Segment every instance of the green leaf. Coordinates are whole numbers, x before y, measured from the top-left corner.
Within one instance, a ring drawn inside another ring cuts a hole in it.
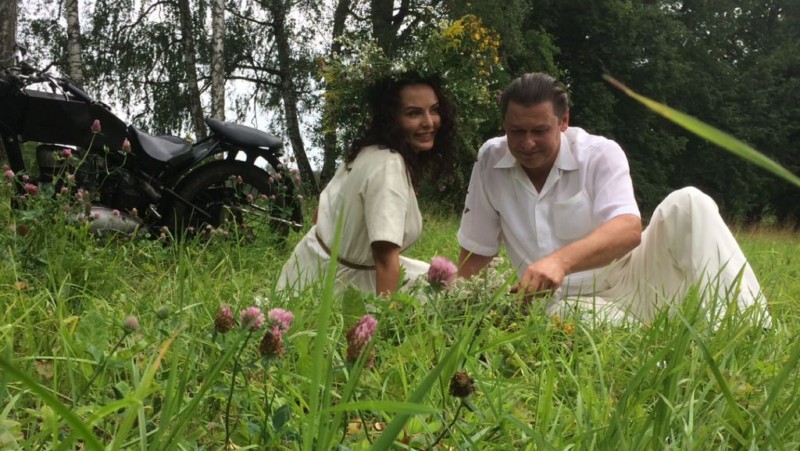
[[[287,424],[290,419],[291,415],[291,408],[288,404],[284,404],[273,413],[272,418],[272,423],[274,430],[278,431]]]

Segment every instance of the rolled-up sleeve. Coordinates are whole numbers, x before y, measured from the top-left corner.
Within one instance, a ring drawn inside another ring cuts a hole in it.
[[[588,177],[594,190],[594,201],[593,214],[604,222],[624,214],[631,214],[641,216],[635,199],[632,181],[626,156],[618,144],[612,141],[606,141],[603,150],[592,153],[593,163],[588,165]]]
[[[457,235],[460,246],[470,252],[484,256],[494,256],[499,252],[501,227],[499,214],[492,205],[486,191],[487,186],[486,177],[489,166],[483,150],[473,168],[459,230]]]

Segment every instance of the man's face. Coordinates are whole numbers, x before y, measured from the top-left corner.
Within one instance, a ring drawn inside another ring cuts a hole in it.
[[[512,154],[529,175],[546,177],[555,162],[560,147],[561,133],[567,129],[569,115],[566,111],[561,118],[554,113],[553,103],[548,101],[530,106],[524,106],[513,102],[509,102],[502,128],[506,131],[508,146]]]

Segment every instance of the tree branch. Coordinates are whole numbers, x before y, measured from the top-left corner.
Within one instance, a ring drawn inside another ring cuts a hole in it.
[[[257,24],[263,26],[270,27],[274,27],[274,22],[266,21],[260,21],[243,15],[239,13],[234,9],[230,9],[226,8],[226,12],[233,16],[248,22]]]
[[[277,77],[281,76],[281,72],[276,69],[268,67],[260,66],[254,64],[252,65],[238,65],[237,68],[240,69],[252,70],[254,71],[265,72],[269,74]]]
[[[163,0],[155,3],[151,5],[134,21],[130,24],[127,24],[120,27],[120,31],[123,31],[137,27],[152,11],[154,9],[159,6],[172,4],[173,2],[167,0]]]
[[[233,75],[226,78],[228,80],[238,80],[252,82],[259,85],[265,85],[270,87],[277,90],[280,86],[280,84],[267,81],[263,79],[243,76],[233,76]]]

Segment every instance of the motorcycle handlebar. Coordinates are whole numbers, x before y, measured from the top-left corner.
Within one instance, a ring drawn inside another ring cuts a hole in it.
[[[2,80],[17,87],[22,88],[28,85],[39,83],[50,83],[53,87],[57,86],[65,92],[69,93],[77,99],[89,103],[95,102],[86,92],[74,85],[67,79],[53,77],[47,74],[36,74],[22,67],[18,67],[11,70],[7,70]],[[29,65],[27,67],[33,69]]]

